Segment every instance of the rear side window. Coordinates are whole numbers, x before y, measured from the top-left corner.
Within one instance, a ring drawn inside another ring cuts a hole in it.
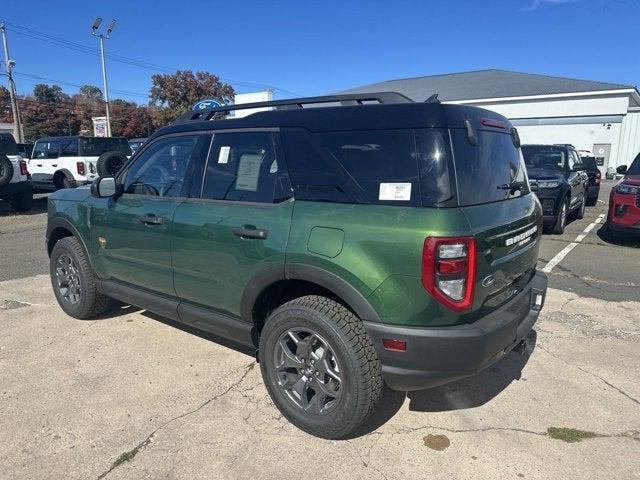
[[[117,151],[127,156],[132,154],[128,141],[124,138],[114,137],[109,138],[97,137],[88,137],[84,138],[80,138],[80,154],[84,156],[99,156],[108,151]]]
[[[74,157],[78,155],[78,140],[75,138],[69,138],[60,141],[60,156],[69,156]]]
[[[437,129],[429,130],[375,130],[310,133],[303,130],[290,130],[285,133],[285,151],[290,168],[296,199],[333,202],[421,206],[434,206],[451,197],[448,165],[449,153],[446,140],[446,131]]]
[[[0,134],[0,154],[9,155],[18,155],[18,149],[15,140],[11,134]]]
[[[451,129],[451,136],[454,154],[457,183],[458,201],[461,206],[475,205],[499,201],[521,196],[529,192],[529,188],[524,161],[520,149],[516,148],[510,134],[483,130],[477,130],[477,145],[471,145],[467,138],[466,131],[461,129]],[[516,184],[520,184],[521,189],[512,189]]]

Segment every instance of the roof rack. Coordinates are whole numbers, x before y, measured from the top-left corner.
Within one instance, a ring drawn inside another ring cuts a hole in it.
[[[334,103],[338,102],[342,105],[361,105],[367,103],[376,102],[381,104],[404,103],[411,103],[414,101],[400,93],[392,92],[379,92],[377,93],[370,93],[348,94],[308,97],[271,101],[229,105],[198,111],[189,111],[177,118],[173,123],[184,123],[194,121],[207,121],[213,119],[216,115],[216,113],[233,111],[238,110],[271,107],[275,109],[303,109],[305,105],[328,103]]]

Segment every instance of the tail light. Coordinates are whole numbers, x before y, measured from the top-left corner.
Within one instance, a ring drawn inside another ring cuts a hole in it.
[[[600,184],[601,180],[601,173],[598,169],[596,172],[595,178],[595,182],[596,184]]]
[[[439,301],[446,306],[458,312],[472,307],[475,278],[476,246],[474,237],[427,237],[424,242],[422,258],[422,282],[425,289]]]
[[[28,171],[27,162],[23,160],[20,160],[19,162],[20,174],[23,175],[28,175]]]
[[[78,174],[83,176],[86,174],[86,170],[85,163],[83,162],[77,162],[77,172]]]

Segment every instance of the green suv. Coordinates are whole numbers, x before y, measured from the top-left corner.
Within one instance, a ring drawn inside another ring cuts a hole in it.
[[[275,405],[296,426],[319,437],[339,438],[353,434],[375,408],[385,384],[397,390],[423,389],[475,374],[514,349],[521,351],[543,305],[548,280],[536,268],[542,222],[541,205],[530,191],[516,131],[502,115],[476,108],[441,104],[434,98],[420,104],[394,92],[284,100],[191,112],[154,134],[114,177],[99,178],[89,187],[57,191],[49,197],[47,241],[53,290],[63,311],[76,318],[87,319],[105,312],[113,298],[193,326],[256,350],[265,385]],[[224,118],[232,109],[269,107],[242,118]]]

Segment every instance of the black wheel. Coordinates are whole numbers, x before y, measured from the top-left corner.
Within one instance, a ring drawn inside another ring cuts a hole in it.
[[[50,259],[50,275],[53,289],[57,300],[63,311],[74,318],[83,319],[91,318],[103,312],[109,307],[110,299],[99,292],[96,287],[96,277],[90,265],[86,252],[78,239],[74,237],[64,237],[55,244]]]
[[[14,173],[13,166],[11,162],[6,155],[0,154],[0,187],[10,183]]]
[[[116,151],[107,151],[100,155],[97,161],[96,166],[97,172],[100,177],[108,177],[115,176],[127,160],[127,157],[123,153]]]
[[[376,351],[360,320],[349,310],[335,301],[319,296],[306,296],[291,301],[276,309],[267,319],[261,335],[259,356],[263,380],[274,403],[286,418],[300,429],[317,436],[332,439],[343,438],[361,426],[368,416],[374,411],[383,389],[382,369]]]
[[[12,195],[10,202],[14,210],[18,212],[27,212],[31,210],[33,206],[33,191],[30,189],[27,191]]]
[[[565,199],[560,208],[557,216],[556,221],[551,231],[555,234],[563,234],[566,224],[569,207],[569,203],[568,199]]]
[[[584,195],[581,200],[581,203],[579,208],[577,209],[576,214],[576,219],[583,219],[585,214],[586,202],[586,198]]]

